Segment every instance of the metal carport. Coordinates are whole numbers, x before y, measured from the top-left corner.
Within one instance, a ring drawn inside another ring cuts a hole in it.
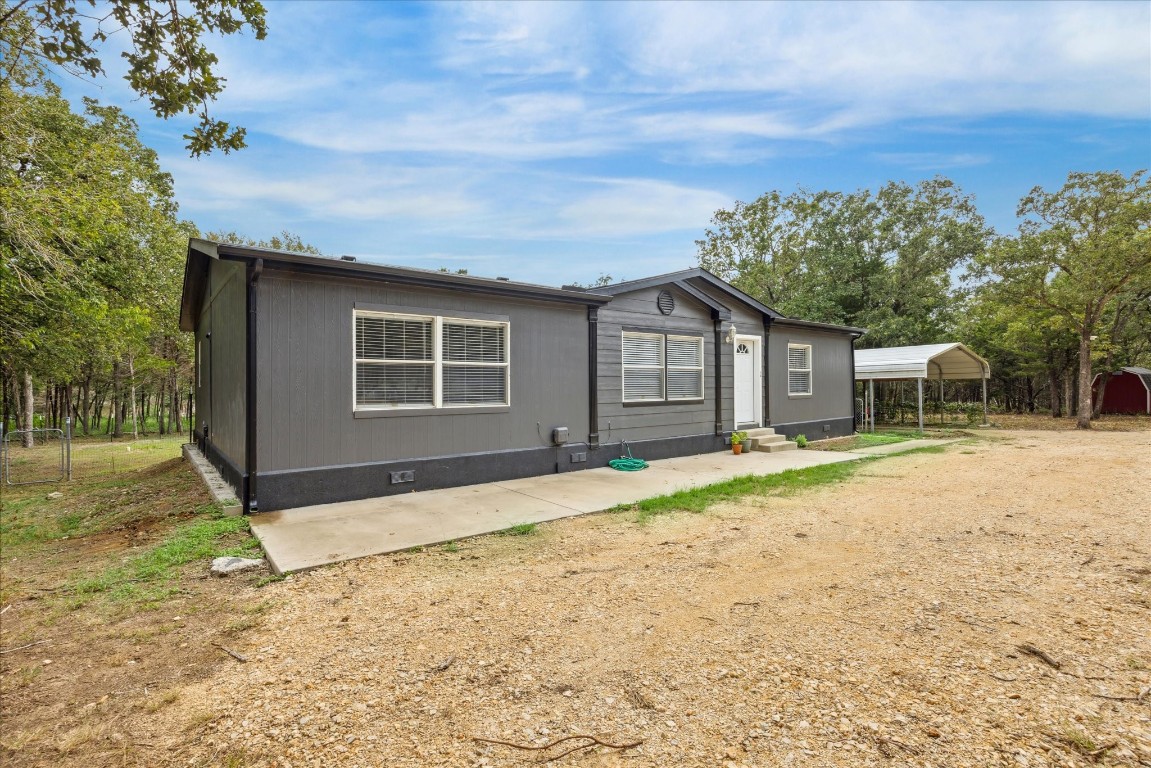
[[[984,416],[984,423],[987,424],[987,381],[991,375],[988,362],[959,342],[938,344],[870,349],[858,349],[854,351],[855,381],[868,381],[868,410],[871,432],[875,428],[874,403],[874,381],[879,380],[895,381],[915,379],[917,384],[918,424],[920,432],[924,427],[923,403],[924,399],[924,381],[929,378],[940,380],[962,380],[981,379]]]

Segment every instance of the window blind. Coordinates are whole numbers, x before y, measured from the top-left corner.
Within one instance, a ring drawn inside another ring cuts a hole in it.
[[[667,369],[666,373],[667,389],[668,400],[687,399],[703,398],[703,339],[696,337],[681,337],[667,336],[666,343]]]
[[[788,345],[788,395],[810,395],[812,392],[811,345]]]
[[[626,333],[622,337],[623,389],[623,401],[660,400],[664,399],[664,337],[658,334]]]

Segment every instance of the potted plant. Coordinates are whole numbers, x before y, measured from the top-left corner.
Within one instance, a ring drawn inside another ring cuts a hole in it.
[[[744,441],[747,439],[747,433],[744,431],[734,431],[731,436],[731,441],[733,452],[734,454],[739,455],[742,451]]]

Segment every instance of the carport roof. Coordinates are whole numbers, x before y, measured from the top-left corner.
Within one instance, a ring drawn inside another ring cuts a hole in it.
[[[990,377],[990,368],[987,361],[962,344],[956,342],[939,344],[855,350],[855,380],[889,380],[926,378],[939,379],[981,379]]]

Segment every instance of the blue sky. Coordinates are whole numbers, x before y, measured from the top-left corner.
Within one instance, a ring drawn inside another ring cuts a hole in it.
[[[603,272],[623,280],[695,265],[695,247],[715,210],[772,190],[875,188],[889,180],[915,181],[942,173],[975,196],[986,219],[1000,232],[1014,231],[1016,203],[1035,184],[1056,189],[1074,170],[1135,170],[1151,166],[1151,3],[588,3],[486,3],[268,2],[268,38],[233,37],[214,44],[228,88],[212,111],[248,129],[248,150],[191,160],[182,147],[192,119],[155,119],[108,66],[110,77],[94,84],[64,83],[70,96],[88,95],[126,108],[174,178],[182,215],[206,230],[234,230],[260,239],[288,229],[331,254],[429,268],[447,267],[552,284],[591,280]]]

